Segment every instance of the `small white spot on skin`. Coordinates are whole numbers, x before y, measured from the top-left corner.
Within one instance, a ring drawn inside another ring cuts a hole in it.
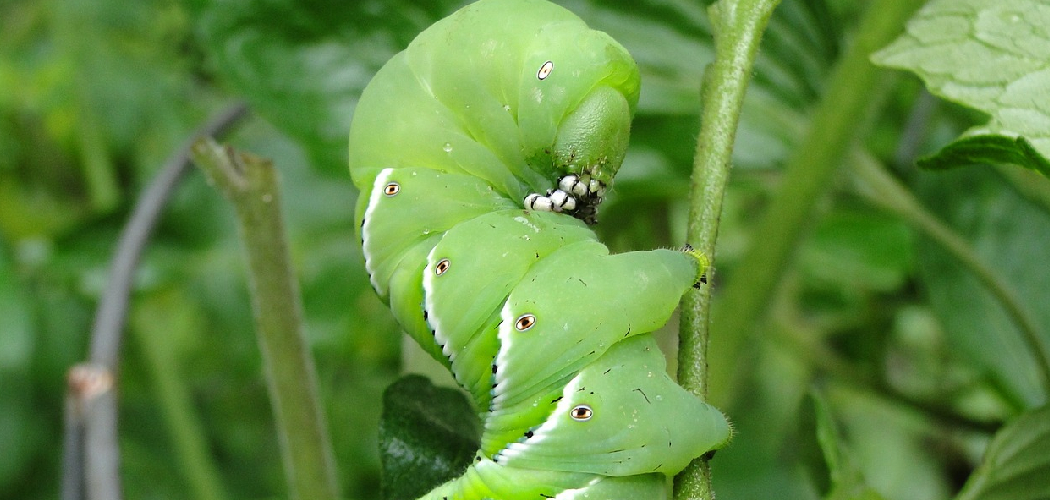
[[[531,221],[527,218],[523,216],[519,216],[514,218],[515,221],[520,223],[526,226],[530,229],[535,233],[539,233],[541,230],[539,226],[537,226]]]
[[[364,224],[362,227],[362,236],[365,243],[363,246],[363,253],[365,258],[366,268],[371,277],[371,282],[374,289],[381,295],[386,295],[386,290],[376,280],[376,269],[374,268],[373,255],[369,250],[370,246],[368,243],[370,236],[372,225],[375,221],[373,216],[378,204],[386,198],[385,189],[393,172],[393,168],[387,168],[380,171],[373,184],[364,218]]]
[[[537,88],[533,88],[531,92],[531,98],[538,104],[542,104],[543,100],[543,94],[541,89]]]
[[[537,78],[542,81],[546,79],[551,73],[553,71],[554,65],[552,61],[548,60],[541,66],[537,73]]]

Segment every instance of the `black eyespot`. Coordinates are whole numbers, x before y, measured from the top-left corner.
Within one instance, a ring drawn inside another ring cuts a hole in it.
[[[570,415],[574,420],[582,422],[590,420],[593,415],[592,409],[587,405],[577,405],[570,411]]]
[[[437,276],[439,276],[443,274],[449,269],[450,265],[450,261],[446,258],[444,258],[437,262],[434,269]]]
[[[530,314],[525,314],[518,318],[515,324],[515,328],[519,331],[525,331],[533,327],[536,323],[536,319],[534,315]]]
[[[384,194],[389,197],[394,196],[398,194],[400,190],[400,185],[396,182],[390,182],[385,186],[384,190]]]
[[[548,60],[542,64],[537,73],[537,78],[542,81],[546,79],[550,75],[553,70],[554,65],[552,61]]]

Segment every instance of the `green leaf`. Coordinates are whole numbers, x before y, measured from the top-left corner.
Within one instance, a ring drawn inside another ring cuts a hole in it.
[[[925,162],[942,168],[956,160],[968,165],[975,158],[1014,163],[1046,174],[1050,152],[1050,62],[1047,56],[1050,34],[1045,27],[1050,24],[1050,5],[1038,0],[932,0],[909,22],[907,33],[872,57],[878,64],[912,71],[922,78],[932,93],[987,113],[991,119],[987,124],[971,129],[958,141]]]
[[[315,167],[326,171],[343,173],[346,168],[346,145],[351,115],[362,90],[379,68],[426,26],[454,10],[462,2],[451,0],[420,5],[404,0],[385,2],[364,2],[269,0],[262,2],[224,2],[209,0],[194,0],[189,6],[199,33],[222,78],[249,101],[253,109],[305,147]]]
[[[828,500],[883,500],[882,496],[866,483],[862,471],[845,447],[828,404],[822,395],[814,391],[811,395],[814,407],[816,424],[816,437],[824,456],[831,477],[831,488],[824,498]]]
[[[436,486],[459,475],[469,466],[479,445],[480,423],[470,403],[459,390],[435,387],[428,379],[418,375],[408,375],[388,387],[383,396],[383,407],[379,435],[383,468],[382,486],[383,498],[390,500],[409,500],[417,498]]]
[[[834,284],[837,289],[856,291],[872,290],[890,292],[902,286],[912,266],[911,235],[901,222],[883,214],[845,209],[828,213],[820,222],[811,238],[802,246],[799,259],[800,265],[806,276],[828,284]]]
[[[1010,164],[1028,167],[1050,177],[1050,162],[1040,154],[1028,140],[1023,137],[1009,137],[993,135],[981,135],[961,138],[945,147],[933,155],[918,160],[918,164],[921,168],[936,169],[944,169],[975,164]]]
[[[1050,411],[1050,406],[1043,406],[1022,415],[998,432],[986,451],[983,461],[971,477],[957,499],[962,500],[1036,500],[1050,497]]]
[[[0,315],[3,325],[0,335],[0,407],[0,448],[4,451],[4,459],[0,461],[0,489],[8,490],[15,489],[22,477],[30,471],[34,459],[40,452],[43,425],[34,405],[28,402],[32,401],[32,388],[28,370],[32,359],[35,338],[27,298],[30,292],[22,286],[6,251],[5,242],[0,237]]]
[[[1050,345],[1050,308],[1046,308],[1046,243],[1050,228],[1050,215],[1039,206],[1021,197],[991,169],[955,169],[935,176],[917,175],[914,185],[925,205],[969,243],[979,258],[994,269],[1007,285],[1015,291],[1021,307],[1028,311],[1042,337],[1044,345]],[[1015,412],[1045,400],[1042,381],[1034,356],[1048,356],[1050,352],[1032,352],[1014,323],[1004,312],[1002,305],[958,260],[924,237],[915,245],[917,268],[932,309],[940,320],[948,345],[966,360],[969,367],[983,373]]]

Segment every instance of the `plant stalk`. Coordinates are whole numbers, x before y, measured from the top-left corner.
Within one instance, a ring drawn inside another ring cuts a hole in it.
[[[109,270],[106,288],[97,306],[90,341],[90,362],[76,365],[67,372],[69,384],[66,411],[66,434],[64,446],[62,500],[102,499],[119,500],[122,496],[119,473],[119,455],[117,441],[117,399],[113,393],[124,327],[128,309],[134,272],[163,208],[188,169],[190,144],[199,136],[224,135],[248,113],[246,105],[238,102],[214,116],[180,146],[167,161],[138,200],[132,213],[122,232]],[[95,383],[106,379],[106,384]]]
[[[855,39],[842,58],[830,79],[825,96],[816,109],[808,131],[786,165],[779,190],[775,193],[764,216],[755,229],[755,238],[738,267],[744,271],[726,284],[713,316],[718,333],[717,342],[711,343],[712,359],[728,360],[713,366],[710,375],[711,400],[724,408],[731,408],[741,377],[737,370],[747,365],[740,361],[757,320],[762,317],[802,235],[811,225],[816,203],[833,183],[833,179],[849,148],[860,132],[871,105],[871,96],[876,94],[882,72],[869,61],[870,54],[884,46],[900,33],[906,21],[922,4],[923,0],[875,0],[869,6],[859,24]]]
[[[730,171],[732,152],[744,97],[763,32],[779,0],[722,0],[709,7],[708,12],[714,28],[715,59],[705,72],[702,97],[702,123],[697,142],[691,186],[688,242],[714,262],[716,241],[724,194]],[[685,294],[681,306],[682,312],[679,339],[678,381],[681,385],[698,396],[707,399],[707,348],[709,336],[710,284]],[[702,456],[694,461],[674,479],[674,499],[713,499],[709,464]],[[713,266],[707,269],[708,283],[714,279]]]
[[[305,500],[333,500],[339,497],[333,455],[324,417],[320,409],[316,392],[316,373],[303,328],[301,298],[293,272],[280,210],[276,170],[270,161],[218,145],[210,139],[202,139],[193,146],[193,160],[233,205],[248,265],[248,275],[257,334],[277,429],[290,497]]]

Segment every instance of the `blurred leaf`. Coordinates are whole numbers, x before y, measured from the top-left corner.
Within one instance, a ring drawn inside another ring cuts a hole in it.
[[[29,367],[34,349],[34,333],[29,312],[25,298],[26,294],[7,255],[7,249],[0,238],[0,409],[0,448],[3,452],[3,458],[0,462],[0,490],[14,490],[22,473],[27,471],[32,460],[39,451],[37,447],[41,436],[41,420],[34,414],[33,407],[26,403],[31,393]]]
[[[89,214],[80,208],[79,200],[70,201],[56,195],[45,187],[19,181],[16,177],[0,173],[0,233],[15,241],[33,237],[56,237],[83,223]]]
[[[878,492],[866,484],[862,472],[845,448],[828,404],[820,393],[814,391],[811,395],[815,412],[817,441],[821,447],[831,478],[831,488],[824,498],[828,500],[879,500],[884,499]]]
[[[189,344],[200,339],[203,328],[200,311],[189,297],[180,288],[151,294],[136,301],[136,307],[130,313],[128,333],[137,344],[137,352],[141,354],[143,364],[149,373],[155,403],[162,415],[162,421],[172,450],[169,459],[173,465],[170,470],[171,474],[180,478],[187,495],[199,499],[218,500],[224,496],[223,487],[214,459],[208,451],[209,447],[203,425],[192,398],[180,361]],[[131,474],[139,464],[126,464],[125,469]]]
[[[911,249],[912,241],[911,234],[905,225],[898,220],[884,214],[845,209],[829,213],[820,223],[815,233],[803,246],[800,264],[807,274],[818,280],[846,290],[869,290],[890,292],[902,286],[911,269],[912,257]]]
[[[580,17],[592,28],[606,32],[626,48],[638,65],[642,80],[638,114],[679,115],[695,116],[699,114],[699,94],[704,68],[713,58],[713,45],[704,7],[694,2],[664,2],[652,0],[630,3],[615,3],[577,0],[559,3]]]
[[[1019,196],[991,170],[961,169],[919,176],[917,187],[926,205],[970,243],[980,258],[991,265],[1022,301],[1022,305],[1031,315],[1046,345],[1050,345],[1050,308],[1046,308],[1046,283],[1050,276],[1046,263],[1046,238],[1050,231],[1050,214]],[[918,268],[933,309],[944,327],[949,345],[992,380],[1017,410],[1046,399],[1038,369],[1018,330],[1001,309],[1000,305],[968,271],[939,247],[921,238],[916,246]]]
[[[1038,0],[933,0],[909,22],[907,33],[872,57],[877,63],[914,72],[922,78],[932,93],[988,113],[992,119],[988,124],[971,129],[964,137],[924,162],[942,168],[948,162],[962,160],[967,164],[978,158],[1010,162],[1048,174],[1050,150],[1050,71],[1047,62],[1047,48],[1050,44],[1050,34],[1044,28],[1050,24],[1050,5]]]
[[[383,497],[387,500],[409,500],[417,498],[436,486],[461,474],[470,464],[479,445],[480,424],[467,398],[458,390],[434,387],[428,379],[417,375],[409,375],[392,384],[383,395],[383,414],[380,426],[380,440],[383,458]]]
[[[306,149],[315,167],[325,171],[343,173],[346,167],[346,145],[351,115],[361,91],[380,67],[424,28],[461,4],[460,0],[446,0],[421,4],[406,0],[347,2],[328,0],[301,2],[293,0],[269,0],[257,2],[227,2],[215,0],[192,0],[190,4],[198,32],[214,59],[215,69],[233,88],[250,102],[253,109],[300,143]]]
[[[17,374],[22,375],[29,367],[34,346],[34,335],[26,299],[27,294],[20,282],[11,261],[8,257],[5,241],[0,238],[0,315],[3,335],[0,335],[0,373]]]
[[[173,0],[155,0],[125,4],[111,0],[71,0],[58,3],[20,0],[0,3],[0,120],[0,134],[12,134],[0,142],[0,160],[5,196],[16,194],[0,211],[18,203],[26,204],[8,218],[15,219],[19,210],[30,216],[20,225],[5,220],[2,229],[37,235],[60,236],[77,225],[118,209],[128,185],[140,180],[131,173],[148,177],[211,105],[212,94],[201,87],[188,62],[183,41],[189,28],[184,14]]]
[[[1033,500],[1050,498],[1050,412],[1050,406],[1044,406],[1021,415],[997,433],[985,453],[984,459],[958,496],[957,500]]]

